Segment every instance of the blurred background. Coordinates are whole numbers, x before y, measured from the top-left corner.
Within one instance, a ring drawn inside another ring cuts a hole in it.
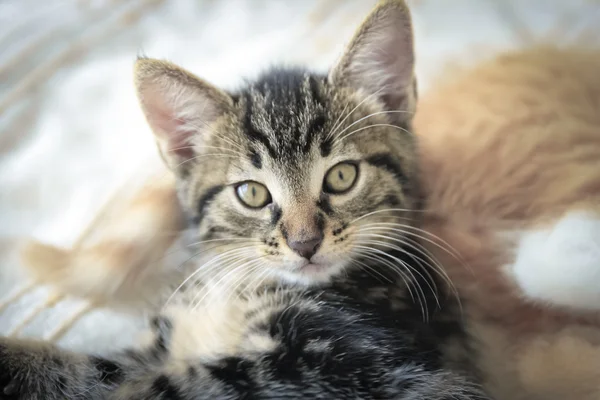
[[[0,0],[0,300],[20,285],[19,262],[15,251],[21,239],[32,236],[56,245],[69,245],[116,186],[156,154],[153,139],[139,110],[132,86],[132,64],[137,54],[169,59],[224,88],[235,88],[244,77],[252,77],[263,68],[276,63],[308,65],[325,72],[376,0]],[[467,64],[507,48],[519,47],[532,41],[562,41],[596,40],[600,35],[600,1],[584,0],[410,0],[414,18],[419,88],[426,91],[436,75],[449,63]],[[100,351],[129,343],[139,323],[106,310],[96,310],[82,318],[60,343],[73,348]],[[40,314],[21,333],[26,336],[41,337],[81,305],[67,300]],[[0,333],[7,333],[48,294],[41,288],[0,313]]]

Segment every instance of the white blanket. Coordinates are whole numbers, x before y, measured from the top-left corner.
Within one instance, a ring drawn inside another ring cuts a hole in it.
[[[374,4],[373,0],[35,0],[9,0],[0,2],[0,301],[23,284],[16,251],[20,239],[31,236],[59,245],[69,245],[111,191],[149,156],[155,155],[154,142],[137,106],[132,85],[132,64],[137,54],[170,59],[218,85],[233,89],[245,77],[253,77],[260,69],[275,63],[306,64],[323,71],[336,58],[357,25]],[[588,27],[600,26],[600,6],[598,2],[581,0],[512,0],[416,0],[412,3],[416,30],[417,68],[420,90],[425,90],[438,70],[450,59],[462,62],[493,53],[500,49],[520,45],[530,34],[537,38],[553,34],[562,39],[571,39]],[[96,310],[87,314],[60,341],[61,345],[80,350],[103,351],[131,343],[140,324],[136,319],[105,310]],[[22,330],[21,336],[44,337],[82,305],[69,299],[43,312]],[[47,295],[48,291],[41,287],[0,314],[0,334],[10,333]]]

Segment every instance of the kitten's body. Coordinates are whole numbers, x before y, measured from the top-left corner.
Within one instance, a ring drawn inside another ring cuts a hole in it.
[[[599,373],[600,365],[600,149],[600,49],[539,47],[506,54],[457,75],[423,97],[415,121],[415,129],[420,139],[423,183],[429,213],[424,228],[439,236],[462,255],[460,262],[433,246],[432,250],[442,262],[465,301],[468,318],[476,325],[484,344],[481,350],[481,366],[495,395],[501,399],[596,399],[600,397]]]
[[[421,305],[407,298],[401,282],[382,283],[368,274],[358,274],[355,281],[345,279],[342,284],[333,284],[324,289],[265,288],[253,297],[217,304],[210,310],[170,307],[163,318],[156,321],[156,338],[148,346],[104,359],[67,353],[51,348],[39,348],[40,344],[15,348],[0,347],[4,365],[17,367],[25,381],[21,399],[206,399],[279,398],[442,399],[485,399],[477,387],[450,370],[441,353],[440,343],[447,343],[450,337],[460,337],[460,326],[453,321],[443,322],[436,317],[428,324],[423,321]],[[371,293],[366,295],[354,285],[366,285],[371,287]],[[437,304],[431,300],[428,305],[433,310]]]
[[[147,346],[105,358],[71,354],[54,348],[15,342],[0,341],[0,388],[9,396],[25,399],[239,399],[322,398],[470,400],[487,398],[462,374],[452,354],[464,337],[456,309],[432,276],[426,254],[411,234],[420,212],[414,140],[409,128],[415,101],[411,28],[404,2],[388,0],[380,4],[357,33],[343,58],[327,77],[296,70],[274,70],[237,92],[229,95],[170,63],[141,59],[136,65],[136,82],[140,100],[165,161],[178,177],[179,198],[199,246],[192,258],[197,262],[181,285],[173,288],[161,317],[155,321],[155,335]]]

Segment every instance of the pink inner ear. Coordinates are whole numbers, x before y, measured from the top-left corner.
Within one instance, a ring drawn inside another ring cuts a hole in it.
[[[148,114],[150,122],[161,141],[165,144],[163,151],[168,152],[165,156],[173,156],[188,159],[194,156],[194,152],[192,146],[189,140],[193,132],[185,129],[186,121],[180,117],[176,117],[176,114],[172,108],[164,104],[157,104],[149,105],[148,110]]]

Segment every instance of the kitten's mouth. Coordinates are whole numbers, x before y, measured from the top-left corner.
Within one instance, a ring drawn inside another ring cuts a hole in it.
[[[288,274],[284,274],[294,282],[302,282],[307,285],[327,283],[344,268],[345,264],[343,263],[331,263],[324,260],[324,262],[318,262],[305,260],[301,264],[294,266],[292,270],[288,270]]]
[[[300,268],[300,271],[304,273],[310,274],[322,272],[327,269],[326,265],[309,262],[307,264]]]

